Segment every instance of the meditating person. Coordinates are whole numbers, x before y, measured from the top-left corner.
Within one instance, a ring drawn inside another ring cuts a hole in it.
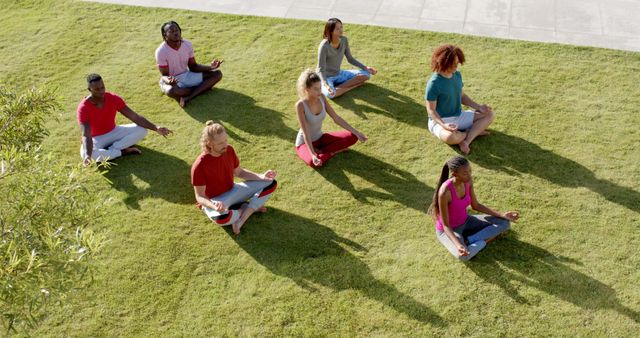
[[[357,87],[365,83],[371,76],[376,74],[377,70],[372,67],[367,67],[354,58],[351,53],[347,37],[343,36],[343,24],[338,18],[330,18],[326,23],[324,28],[323,37],[318,49],[318,60],[317,71],[321,78],[322,82],[322,93],[326,96],[332,99],[340,96],[348,91]],[[345,56],[350,64],[360,68],[360,70],[340,70],[342,60]]]
[[[241,229],[249,217],[255,212],[266,212],[264,205],[276,188],[276,172],[271,170],[258,174],[241,167],[237,156],[233,147],[227,143],[227,134],[223,126],[212,121],[207,121],[202,133],[201,142],[202,153],[198,156],[191,168],[191,182],[194,187],[195,196],[197,204],[212,221],[221,226],[232,225],[232,229],[235,234],[239,234]],[[234,177],[242,178],[245,182],[234,182]]]
[[[114,159],[126,154],[141,154],[140,150],[133,146],[145,137],[148,130],[152,130],[165,137],[173,132],[165,127],[159,127],[149,121],[143,116],[138,114],[128,107],[122,98],[115,94],[106,91],[102,77],[98,74],[89,74],[86,79],[90,94],[80,102],[77,108],[77,119],[82,132],[82,139],[80,152],[84,165],[89,165],[91,161],[102,162]],[[134,123],[123,125],[116,125],[116,115],[118,111]]]
[[[470,163],[463,156],[456,156],[447,161],[444,165],[434,193],[433,199],[428,211],[434,218],[437,237],[450,253],[460,260],[467,261],[472,258],[490,242],[510,228],[510,221],[515,221],[519,219],[519,213],[514,211],[504,212],[498,212],[478,202],[475,194]],[[479,215],[468,215],[467,210],[469,205],[474,210],[485,214]]]
[[[194,51],[191,42],[181,37],[181,27],[174,21],[165,22],[161,27],[161,33],[164,41],[156,50],[155,55],[157,66],[162,76],[159,83],[163,93],[179,102],[180,107],[185,107],[190,100],[210,89],[222,79],[222,72],[218,69],[224,60],[215,59],[208,65],[202,65],[197,63],[195,58]]]
[[[426,107],[428,114],[428,129],[435,136],[446,143],[452,145],[457,145],[464,154],[470,153],[470,145],[477,136],[487,135],[486,129],[493,122],[494,114],[491,107],[485,104],[478,104],[463,92],[463,83],[461,75],[457,68],[459,64],[464,64],[465,56],[459,47],[448,44],[437,47],[433,53],[431,61],[431,66],[433,73],[426,86],[425,95]],[[462,111],[461,104],[473,108],[473,110]]]
[[[345,151],[359,140],[364,143],[368,138],[349,124],[337,114],[322,94],[321,88],[321,78],[317,73],[307,69],[301,73],[297,83],[298,94],[300,98],[295,106],[300,127],[295,143],[297,155],[308,165],[315,168],[323,165],[338,152]],[[322,124],[327,114],[332,118],[334,122],[346,130],[327,133],[322,132]]]

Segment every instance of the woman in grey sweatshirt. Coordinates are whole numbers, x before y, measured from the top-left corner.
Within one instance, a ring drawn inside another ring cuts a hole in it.
[[[317,71],[321,78],[322,82],[322,91],[324,95],[331,99],[339,96],[352,89],[361,85],[370,78],[370,75],[374,75],[378,72],[375,68],[366,66],[354,58],[351,54],[347,38],[343,35],[343,26],[341,21],[336,18],[330,18],[325,25],[323,35],[324,38],[320,44],[318,50],[318,64]],[[342,60],[345,56],[350,64],[360,68],[360,70],[341,70],[340,67]]]

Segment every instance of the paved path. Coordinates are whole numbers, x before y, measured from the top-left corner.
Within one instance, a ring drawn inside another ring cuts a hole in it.
[[[322,1],[312,0],[89,0],[99,2],[146,6],[187,9],[224,13],[303,19],[325,20],[330,17],[337,17],[346,23],[364,24],[494,37],[601,47],[634,51],[640,51],[640,0],[326,0]]]

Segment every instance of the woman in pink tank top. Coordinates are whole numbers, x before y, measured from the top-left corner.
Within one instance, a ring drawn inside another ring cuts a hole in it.
[[[492,240],[509,229],[509,221],[516,221],[519,217],[519,213],[514,211],[504,212],[498,212],[479,203],[476,198],[473,186],[470,162],[462,156],[456,156],[445,163],[434,193],[433,200],[429,208],[429,212],[435,220],[436,234],[441,243],[456,257],[465,261],[472,258]],[[467,210],[470,205],[473,210],[483,213],[483,215],[468,215]]]

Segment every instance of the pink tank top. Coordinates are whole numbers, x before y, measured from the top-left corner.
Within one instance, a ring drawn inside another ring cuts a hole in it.
[[[464,183],[465,189],[465,195],[461,200],[458,196],[455,188],[450,178],[446,183],[450,191],[451,197],[451,201],[448,205],[448,212],[449,224],[450,228],[455,228],[464,224],[468,216],[467,209],[470,204],[470,198],[469,187],[468,183]],[[439,216],[435,226],[438,231],[444,231],[443,224],[441,216]]]

